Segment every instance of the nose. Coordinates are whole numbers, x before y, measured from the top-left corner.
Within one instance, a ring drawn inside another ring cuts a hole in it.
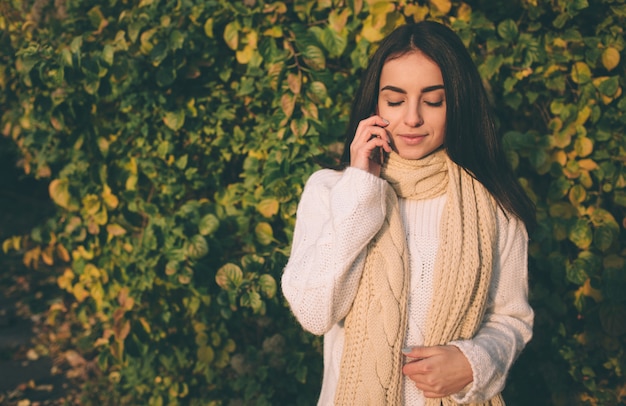
[[[423,123],[423,118],[420,111],[418,106],[409,106],[406,111],[404,121],[407,126],[412,127],[420,127]]]

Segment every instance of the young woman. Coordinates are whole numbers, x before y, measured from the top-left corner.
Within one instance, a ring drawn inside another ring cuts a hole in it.
[[[306,330],[324,336],[324,374],[319,405],[405,405],[504,404],[500,394],[511,366],[532,335],[533,312],[528,303],[527,272],[527,227],[533,223],[534,209],[505,161],[481,79],[465,46],[451,29],[433,21],[401,26],[383,40],[372,59],[355,98],[343,156],[346,167],[342,171],[324,169],[313,174],[307,182],[298,209],[291,255],[282,278],[282,289],[296,317]]]

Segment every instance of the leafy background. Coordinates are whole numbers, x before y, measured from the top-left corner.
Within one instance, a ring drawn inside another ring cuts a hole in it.
[[[626,403],[624,368],[626,364],[626,219],[624,57],[625,0],[445,0],[411,1],[346,0],[240,1],[212,0],[104,0],[97,3],[81,0],[7,0],[0,4],[0,126],[7,157],[14,160],[24,177],[43,184],[54,207],[24,233],[12,233],[3,240],[3,261],[19,258],[29,270],[55,281],[56,291],[43,310],[40,351],[73,353],[91,372],[80,376],[80,399],[84,404],[314,405],[321,376],[321,340],[301,331],[276,287],[288,255],[298,199],[308,176],[321,165],[337,162],[355,88],[369,56],[387,33],[405,22],[432,19],[449,24],[462,38],[475,59],[500,120],[499,127],[511,163],[538,208],[538,229],[531,235],[530,258],[531,302],[536,311],[535,336],[511,373],[504,395],[510,405],[610,405]]]

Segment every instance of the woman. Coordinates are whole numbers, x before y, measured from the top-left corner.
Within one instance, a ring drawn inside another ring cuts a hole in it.
[[[324,375],[319,405],[405,405],[504,404],[500,395],[511,366],[532,335],[533,312],[527,300],[527,226],[533,225],[534,209],[505,161],[481,79],[467,50],[453,31],[438,23],[425,21],[400,27],[383,40],[372,59],[355,98],[343,156],[344,170],[323,169],[313,174],[307,182],[298,209],[291,254],[282,279],[282,289],[297,319],[307,331],[324,336]]]

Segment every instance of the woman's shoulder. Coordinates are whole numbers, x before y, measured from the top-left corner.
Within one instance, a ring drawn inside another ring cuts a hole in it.
[[[515,237],[516,236],[523,238],[524,240],[528,240],[528,234],[524,222],[514,214],[500,206],[497,208],[496,223],[501,237],[506,239]]]
[[[365,181],[367,183],[384,183],[383,179],[361,169],[348,166],[342,170],[328,169],[327,168],[318,170],[311,175],[306,182],[306,187],[314,188],[331,188],[337,184],[342,178],[349,182],[361,182]]]

